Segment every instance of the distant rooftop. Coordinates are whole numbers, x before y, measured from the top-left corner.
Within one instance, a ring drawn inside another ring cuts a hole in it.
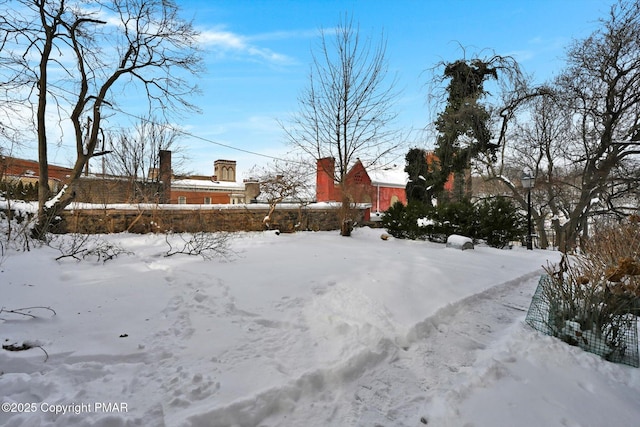
[[[176,179],[172,181],[172,187],[193,188],[206,189],[204,188],[213,189],[219,189],[223,188],[228,189],[244,189],[245,185],[243,183],[228,181],[215,181],[199,179]]]
[[[372,185],[376,185],[396,187],[405,187],[408,181],[408,174],[404,170],[403,166],[394,165],[390,167],[378,169],[367,170],[368,175],[372,181]]]

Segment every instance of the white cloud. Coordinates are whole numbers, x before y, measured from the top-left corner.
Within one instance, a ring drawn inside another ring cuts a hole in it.
[[[293,59],[286,55],[275,52],[268,48],[262,47],[251,43],[251,38],[221,29],[202,30],[199,37],[201,42],[204,46],[209,48],[219,55],[230,54],[244,56],[248,58],[257,58],[268,62],[281,64],[293,62]],[[261,38],[253,38],[257,40]]]
[[[244,37],[235,34],[231,32],[219,30],[207,30],[201,32],[199,38],[203,44],[224,49],[230,49],[243,50],[247,49],[247,44]]]
[[[313,38],[318,37],[320,33],[318,29],[311,30],[303,30],[281,31],[276,31],[264,33],[247,37],[248,40],[255,41],[282,40],[295,38],[296,39],[302,39]]]

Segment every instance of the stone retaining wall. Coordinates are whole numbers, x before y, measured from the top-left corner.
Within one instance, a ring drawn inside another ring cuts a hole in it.
[[[136,233],[161,232],[172,231],[176,232],[255,231],[262,231],[266,229],[264,220],[269,208],[253,205],[238,205],[202,206],[196,209],[181,209],[176,205],[158,205],[152,207],[136,209],[127,208],[81,209],[69,210],[65,212],[62,223],[58,227],[57,231],[63,233],[71,232],[86,233],[114,233],[126,231]],[[285,208],[278,207],[272,215],[269,228],[287,232],[299,230],[339,230],[338,208],[301,207]],[[356,222],[362,224],[366,209],[356,209]]]

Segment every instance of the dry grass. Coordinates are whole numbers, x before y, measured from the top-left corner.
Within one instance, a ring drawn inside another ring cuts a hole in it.
[[[640,228],[637,221],[630,220],[624,223],[601,228],[584,244],[580,253],[570,256],[565,255],[560,263],[546,268],[549,278],[542,296],[549,306],[548,326],[552,334],[573,345],[579,345],[587,350],[614,360],[629,347],[628,336],[630,330],[635,331],[636,316],[640,313]],[[631,333],[637,341],[637,334]]]

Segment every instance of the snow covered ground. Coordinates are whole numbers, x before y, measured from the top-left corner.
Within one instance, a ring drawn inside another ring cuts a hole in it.
[[[10,252],[0,263],[0,341],[6,346],[38,346],[25,351],[0,351],[0,426],[482,426],[640,426],[640,370],[608,362],[532,330],[523,321],[544,264],[558,260],[558,254],[550,251],[498,250],[482,246],[463,251],[427,242],[379,239],[382,231],[362,228],[346,239],[333,232],[284,234],[240,233],[231,242],[235,255],[226,260],[184,256],[163,257],[168,248],[164,236],[120,234],[100,237],[131,251],[105,263],[89,259],[79,262],[69,258],[54,261],[61,254],[48,246],[28,252]],[[33,306],[51,307],[25,310],[37,317],[33,318],[8,311]]]

